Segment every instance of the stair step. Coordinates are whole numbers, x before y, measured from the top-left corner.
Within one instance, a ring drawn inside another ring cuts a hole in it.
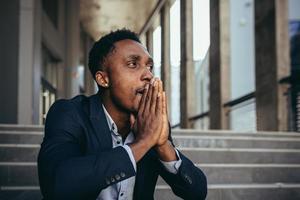
[[[38,153],[40,148],[40,145],[36,144],[0,144],[0,162],[36,162],[37,160]]]
[[[264,149],[242,148],[178,148],[181,152],[195,163],[273,163],[277,164],[284,163],[288,163],[293,164],[300,163],[300,150],[290,149]]]
[[[200,168],[205,174],[207,178],[208,184],[221,184],[232,183],[236,184],[255,183],[276,183],[278,182],[287,183],[291,182],[300,184],[300,164],[282,164],[278,165],[274,164],[217,164],[199,164],[195,166]],[[159,176],[158,181],[158,185],[166,184],[164,180]]]
[[[196,165],[203,170],[206,175],[209,184],[242,183],[272,183],[281,182],[286,183],[291,182],[300,184],[300,165],[286,164],[277,165],[273,164],[266,165],[260,164],[255,165],[247,164],[242,165],[228,164],[230,165],[222,164],[201,164],[203,165]],[[0,185],[8,185],[6,186],[21,185],[28,186],[33,185],[37,185],[38,183],[37,164],[34,162],[31,163],[27,162],[23,163],[17,162],[2,162],[0,165]],[[158,185],[166,184],[162,178],[158,178]]]
[[[4,162],[0,163],[0,177],[1,177],[0,181],[0,185],[12,186],[17,185],[28,186],[35,185],[39,185],[38,176],[37,164],[35,163],[20,163],[16,162],[12,163],[2,163]]]
[[[172,136],[180,135],[181,136],[187,135],[198,136],[244,136],[263,137],[293,137],[298,138],[300,137],[300,133],[294,132],[248,132],[239,132],[227,130],[206,130],[186,129],[172,129]]]
[[[0,131],[0,142],[3,144],[41,144],[44,134],[43,132],[21,131]]]
[[[300,199],[300,184],[282,184],[278,183],[276,184],[240,184],[212,185],[208,185],[208,194],[206,200],[241,200],[239,199],[248,200],[264,200],[268,199],[277,200],[296,200]],[[8,186],[2,186],[0,189],[0,199],[3,200],[40,200],[42,197],[38,186],[27,187],[22,186],[20,187],[16,186],[12,187]],[[157,185],[154,195],[154,199],[161,200],[180,200],[182,199],[174,195],[169,186],[163,185]]]
[[[28,131],[39,132],[43,132],[44,130],[44,126],[40,125],[27,125],[11,124],[0,124],[0,131]]]
[[[42,195],[40,191],[39,186],[1,186],[0,189],[0,199],[3,200],[40,200],[42,199]]]
[[[251,136],[204,136],[182,135],[174,135],[173,138],[174,144],[179,147],[195,147],[218,148],[269,148],[292,149],[300,149],[300,138],[290,137],[263,137],[255,136],[257,137]]]
[[[268,199],[277,200],[300,200],[300,184],[282,184],[278,183],[276,184],[236,184],[214,185],[208,185],[208,194],[206,200],[264,200]],[[180,200],[182,199],[174,195],[169,186],[163,185],[158,185],[155,190],[154,199],[165,200]]]
[[[178,148],[181,152],[189,158],[195,163],[274,163],[278,164],[283,163],[288,163],[293,164],[300,163],[300,150],[290,149],[267,149],[233,148]],[[35,162],[37,158],[40,146],[41,145],[35,144],[0,144],[0,162]]]

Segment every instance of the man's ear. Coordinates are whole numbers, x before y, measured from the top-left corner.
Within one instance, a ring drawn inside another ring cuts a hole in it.
[[[95,75],[95,79],[98,85],[99,85],[104,88],[108,88],[109,86],[109,80],[107,72],[101,71],[97,71]]]

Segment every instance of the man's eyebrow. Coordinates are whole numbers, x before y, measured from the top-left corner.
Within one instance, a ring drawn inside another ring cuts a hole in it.
[[[139,55],[131,55],[126,58],[136,60],[140,60],[143,58]],[[153,64],[154,62],[152,57],[148,57],[147,63],[149,63]]]
[[[141,56],[137,55],[131,55],[126,58],[130,59],[139,60],[141,59]]]

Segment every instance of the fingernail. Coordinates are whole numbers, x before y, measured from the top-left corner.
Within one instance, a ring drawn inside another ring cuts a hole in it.
[[[149,84],[147,84],[145,88],[147,90],[149,88]]]
[[[151,78],[150,84],[152,85],[155,81],[154,77],[152,80]]]

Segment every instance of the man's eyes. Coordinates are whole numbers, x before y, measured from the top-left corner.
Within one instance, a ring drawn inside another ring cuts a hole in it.
[[[126,64],[130,67],[132,67],[132,68],[137,66],[137,62],[133,61],[129,62]]]
[[[148,64],[147,66],[152,73],[154,67],[153,64]]]
[[[127,67],[128,66],[131,68],[135,68],[140,64],[136,61],[131,61],[127,63]],[[154,64],[147,64],[146,67],[152,72],[154,66],[152,65]]]

